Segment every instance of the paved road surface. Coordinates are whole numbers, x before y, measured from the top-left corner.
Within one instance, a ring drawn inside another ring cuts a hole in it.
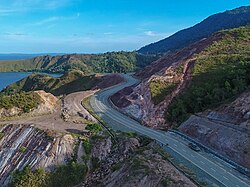
[[[237,172],[233,169],[227,164],[223,161],[215,162],[212,158],[211,160],[211,155],[207,155],[207,153],[202,152],[196,152],[192,150],[187,146],[187,142],[176,135],[172,133],[155,130],[146,127],[141,125],[141,124],[127,116],[119,112],[112,107],[109,101],[109,97],[118,91],[126,87],[134,84],[138,82],[137,80],[127,74],[123,74],[126,82],[112,87],[104,90],[94,95],[91,99],[91,105],[94,110],[98,115],[115,129],[125,131],[130,131],[139,133],[149,137],[163,144],[169,144],[168,147],[178,154],[209,175],[218,182],[220,186],[237,187],[249,187],[250,183],[249,179]]]

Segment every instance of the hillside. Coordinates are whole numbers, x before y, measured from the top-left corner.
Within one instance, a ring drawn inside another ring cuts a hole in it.
[[[140,121],[145,125],[155,128],[168,129],[175,128],[199,142],[207,146],[229,159],[234,161],[243,166],[250,168],[249,157],[249,144],[250,140],[249,135],[250,126],[249,122],[250,118],[250,93],[249,95],[250,83],[250,26],[247,26],[218,32],[206,39],[195,43],[183,49],[176,53],[166,55],[141,71],[137,75],[144,79],[139,85],[125,89],[112,96],[112,101],[125,113]]]
[[[139,85],[133,88],[125,89],[113,96],[113,101],[127,113],[140,120],[146,125],[158,127],[161,126],[168,127],[172,124],[178,124],[186,119],[190,114],[202,111],[208,108],[215,107],[222,103],[227,101],[246,90],[250,86],[249,76],[250,66],[249,68],[250,47],[249,43],[250,39],[250,27],[242,27],[235,29],[219,32],[208,38],[193,44],[176,53],[169,54],[154,62],[143,70],[136,74],[144,80]]]
[[[67,72],[71,70],[80,70],[86,73],[102,73],[125,72],[131,72],[144,67],[149,64],[158,58],[155,56],[151,56],[139,54],[135,52],[109,52],[102,54],[85,54],[87,55],[81,54],[76,54],[57,56],[39,56],[34,58],[22,60],[0,60],[0,72],[23,71],[40,71],[62,73]]]
[[[192,27],[182,30],[174,34],[167,38],[162,40],[155,43],[150,44],[138,50],[139,53],[147,54],[158,53],[164,53],[185,47],[192,43],[197,41],[203,38],[210,36],[211,34],[220,30],[234,28],[242,26],[249,25],[250,23],[250,5],[242,7],[221,13],[216,14],[209,17],[197,24]]]
[[[72,93],[75,92],[89,90],[93,88],[104,88],[118,83],[122,81],[121,77],[115,74],[111,74],[104,76],[99,75],[95,74],[90,75],[86,75],[82,72],[78,70],[74,70],[66,73],[62,76],[58,78],[55,78],[45,74],[33,74],[5,88],[2,92],[7,93],[17,93],[21,91],[25,91],[26,92],[30,91],[43,90],[51,93],[57,96],[59,95]]]

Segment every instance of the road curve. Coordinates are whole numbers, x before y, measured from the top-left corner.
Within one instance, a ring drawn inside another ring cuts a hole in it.
[[[237,172],[230,166],[223,161],[216,162],[206,153],[202,151],[200,152],[196,152],[190,149],[187,145],[187,141],[184,140],[177,136],[173,133],[156,130],[143,126],[140,123],[121,113],[112,107],[112,105],[109,100],[109,97],[120,90],[124,88],[138,83],[138,80],[127,74],[121,74],[126,81],[118,85],[108,88],[96,93],[91,99],[90,102],[91,106],[96,113],[115,130],[128,131],[135,132],[149,137],[165,145],[167,144],[170,149],[200,169],[215,180],[220,186],[235,187],[250,187],[250,180],[244,176]]]

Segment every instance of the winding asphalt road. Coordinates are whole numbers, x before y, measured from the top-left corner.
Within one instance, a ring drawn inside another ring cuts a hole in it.
[[[220,186],[233,187],[250,187],[250,180],[236,171],[229,165],[222,160],[214,159],[209,154],[202,151],[196,152],[189,148],[187,141],[179,137],[175,134],[170,132],[165,132],[157,130],[152,129],[141,125],[140,123],[121,113],[112,107],[112,105],[109,100],[109,97],[120,90],[126,87],[137,83],[138,81],[131,76],[127,74],[122,74],[126,82],[120,84],[101,91],[92,96],[90,103],[94,111],[106,122],[113,128],[117,130],[135,132],[144,135],[153,139],[159,142],[164,145],[168,144],[168,148],[170,149],[197,167],[216,181]]]

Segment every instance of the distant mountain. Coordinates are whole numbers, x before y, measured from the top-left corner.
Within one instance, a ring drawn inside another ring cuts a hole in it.
[[[210,36],[211,34],[220,30],[234,28],[242,26],[250,25],[250,6],[244,6],[239,8],[238,8],[213,15],[207,18],[200,23],[199,23],[194,26],[180,31],[167,38],[162,40],[155,43],[150,44],[138,50],[139,53],[149,54],[152,53],[164,53],[185,47],[192,43],[197,41],[203,38]]]
[[[52,56],[63,55],[62,53],[47,53],[31,54],[15,53],[11,53],[7,54],[0,54],[0,60],[18,60],[32,58],[39,56],[43,56],[48,55]]]
[[[149,64],[153,61],[157,59],[157,55],[147,55],[139,54],[136,52],[109,52],[102,54],[72,54],[53,56],[49,55],[43,56],[38,56],[33,58],[17,60],[0,60],[0,72],[4,72],[33,71],[54,72],[61,73],[67,72],[70,70],[80,70],[86,73],[101,73],[124,72],[131,72],[144,67]]]

